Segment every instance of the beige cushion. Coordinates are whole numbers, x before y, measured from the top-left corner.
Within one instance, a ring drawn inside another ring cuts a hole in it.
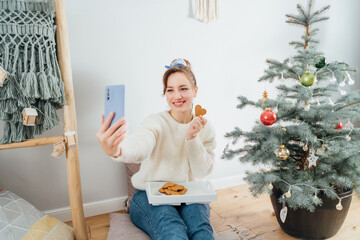
[[[151,238],[143,231],[135,226],[132,222],[130,218],[129,214],[110,213],[110,227],[107,240],[151,240]],[[215,240],[238,240],[239,237],[234,231],[230,230],[224,232],[218,233],[214,233]],[[253,238],[246,238],[240,239],[251,239]],[[264,238],[260,238],[258,239],[264,240]]]
[[[136,190],[133,186],[131,182],[131,178],[133,175],[134,174],[139,171],[140,165],[141,164],[131,163],[127,163],[125,164],[127,177],[128,187],[128,193],[129,203],[131,200],[133,195],[135,194]]]
[[[107,240],[130,240],[134,239],[139,240],[151,240],[151,238],[143,231],[134,225],[131,220],[129,214],[110,213],[110,227]]]
[[[6,190],[2,190],[0,193],[0,240],[15,239],[29,240],[38,239],[52,239],[73,240],[74,238],[73,229],[69,226],[55,218],[44,214],[31,204],[15,194]]]

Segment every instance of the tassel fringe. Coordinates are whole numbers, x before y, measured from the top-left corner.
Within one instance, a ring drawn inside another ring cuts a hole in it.
[[[5,144],[13,142],[19,142],[24,141],[20,139],[29,139],[34,137],[34,127],[24,126],[21,121],[20,123],[16,122],[17,123],[11,122],[5,122],[3,139],[1,139],[0,144]]]
[[[212,22],[216,21],[220,19],[219,14],[219,0],[194,0],[196,1],[195,8],[195,18],[202,22],[209,23],[207,22]]]
[[[44,130],[47,130],[52,128],[58,124],[59,119],[56,113],[56,110],[50,102],[46,102],[45,105],[45,112],[43,124]]]
[[[2,87],[0,87],[0,120],[5,121],[3,135],[0,143],[20,142],[26,139],[33,138],[35,134],[39,135],[57,125],[59,121],[56,110],[62,107],[66,102],[64,87],[56,56],[55,33],[56,26],[54,26],[55,9],[52,0],[0,0],[0,8],[2,11],[0,18],[0,64],[7,71],[8,76]],[[35,126],[24,126],[22,123],[22,112],[24,108],[31,106],[37,108],[45,114],[39,113]],[[40,16],[36,12],[41,12],[41,19],[35,20],[31,18]],[[19,20],[18,15],[20,11],[25,17]],[[8,20],[12,20],[12,24],[7,24]],[[25,18],[27,22],[23,22]]]

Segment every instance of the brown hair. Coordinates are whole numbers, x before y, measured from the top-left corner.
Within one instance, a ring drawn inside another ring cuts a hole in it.
[[[193,85],[195,87],[197,86],[196,79],[194,74],[191,69],[191,65],[189,61],[185,59],[183,59],[186,63],[187,66],[175,66],[168,69],[167,70],[164,74],[163,77],[163,94],[164,96],[167,88],[168,77],[169,78],[171,74],[178,72],[184,73],[187,78]],[[176,59],[171,62],[172,63],[178,59]]]

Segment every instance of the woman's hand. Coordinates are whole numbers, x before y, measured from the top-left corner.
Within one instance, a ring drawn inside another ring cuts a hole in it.
[[[196,137],[199,132],[203,129],[207,122],[207,120],[203,117],[201,115],[193,121],[190,126],[187,132],[187,139],[190,140]]]
[[[117,157],[121,156],[121,151],[120,144],[126,136],[127,134],[127,128],[128,124],[127,124],[125,119],[123,118],[119,120],[110,127],[109,127],[112,120],[114,116],[114,113],[111,113],[108,117],[104,123],[104,115],[102,115],[101,126],[99,130],[96,134],[96,136],[101,146],[106,154],[112,157]]]

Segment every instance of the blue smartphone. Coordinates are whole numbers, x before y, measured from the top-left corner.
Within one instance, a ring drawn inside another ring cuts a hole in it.
[[[110,124],[110,126],[117,121],[125,116],[125,85],[113,85],[109,86],[106,86],[105,91],[105,114],[104,112],[105,122],[111,112],[114,112],[115,114]]]

